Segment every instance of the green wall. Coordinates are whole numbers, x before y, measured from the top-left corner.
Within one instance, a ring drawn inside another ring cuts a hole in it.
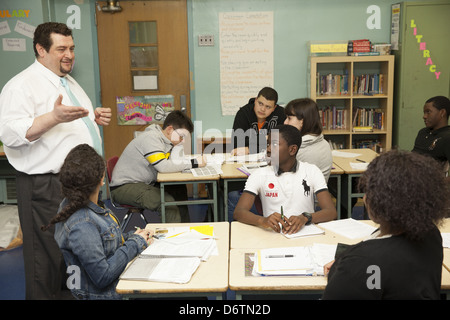
[[[283,104],[295,98],[308,96],[307,87],[308,66],[307,61],[307,42],[311,40],[343,40],[368,38],[374,42],[390,42],[390,28],[391,4],[399,2],[392,0],[227,0],[187,0],[188,10],[189,58],[191,75],[191,107],[193,120],[202,121],[202,132],[213,127],[223,132],[232,126],[234,116],[222,116],[220,102],[219,51],[218,16],[219,12],[239,11],[274,11],[274,85],[279,93],[279,102]],[[89,95],[95,106],[100,106],[100,91],[95,20],[95,0],[1,0],[0,10],[30,9],[30,16],[22,21],[35,26],[44,21],[55,21],[66,22],[72,15],[65,10],[71,5],[79,6],[81,13],[81,28],[73,31],[76,47],[76,61],[73,75]],[[4,85],[11,77],[33,62],[32,39],[26,39],[27,51],[16,53],[0,51],[1,71],[0,76],[0,88]],[[372,13],[367,13],[367,8],[372,5],[377,5],[380,9],[380,29],[367,29],[366,22]],[[213,34],[216,40],[214,47],[198,47],[196,38],[201,34]],[[12,33],[0,37],[18,38],[22,36],[13,30],[18,18],[0,18],[0,22],[7,20]],[[243,106],[247,101],[242,101]]]
[[[218,16],[219,12],[236,11],[274,11],[274,86],[279,94],[279,104],[286,103],[293,99],[308,96],[307,83],[308,68],[307,61],[307,42],[311,40],[345,40],[367,38],[374,42],[390,42],[390,32],[391,4],[399,1],[383,0],[378,1],[370,0],[269,0],[265,1],[257,0],[244,1],[238,0],[193,0],[188,2],[192,8],[192,36],[196,39],[199,34],[213,34],[217,44],[213,47],[198,47],[194,41],[191,51],[193,55],[191,69],[194,73],[193,79],[195,91],[192,100],[195,112],[195,120],[201,120],[203,132],[210,128],[217,128],[223,132],[233,124],[234,116],[222,116],[220,102],[219,47],[218,43],[219,35]],[[366,22],[371,14],[367,14],[367,8],[371,5],[376,5],[380,7],[380,20],[381,29],[367,29]],[[241,101],[243,105],[248,101]]]

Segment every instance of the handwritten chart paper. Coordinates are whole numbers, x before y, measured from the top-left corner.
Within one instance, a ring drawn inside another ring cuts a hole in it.
[[[222,115],[234,115],[240,107],[246,104],[250,98],[255,97],[261,88],[266,86],[273,87],[273,59],[273,12],[223,12],[219,14],[220,72],[220,82]]]

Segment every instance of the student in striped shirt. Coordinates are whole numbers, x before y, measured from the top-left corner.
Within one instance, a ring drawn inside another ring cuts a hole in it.
[[[124,150],[113,171],[110,185],[112,195],[117,202],[155,211],[159,211],[161,203],[160,189],[156,182],[158,172],[178,172],[192,168],[205,166],[207,161],[202,157],[186,160],[183,146],[190,146],[190,135],[194,129],[192,121],[182,112],[176,110],[167,115],[162,127],[156,124],[151,125],[141,134],[132,140]],[[166,222],[190,222],[187,206],[167,206],[166,211]],[[187,200],[187,191],[185,185],[175,185],[166,188],[165,199],[168,201]]]

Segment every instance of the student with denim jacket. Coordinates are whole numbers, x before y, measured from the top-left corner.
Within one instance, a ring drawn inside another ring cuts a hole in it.
[[[62,191],[65,198],[61,204],[57,214],[51,221],[49,225],[41,228],[45,230],[55,223],[55,239],[63,254],[66,263],[69,276],[67,284],[73,295],[78,299],[118,299],[122,297],[115,290],[120,275],[128,263],[151,243],[152,233],[145,229],[123,234],[116,218],[110,210],[100,207],[98,203],[98,196],[100,188],[104,183],[105,163],[92,147],[82,144],[72,149],[66,158],[60,172],[60,180],[62,184]]]

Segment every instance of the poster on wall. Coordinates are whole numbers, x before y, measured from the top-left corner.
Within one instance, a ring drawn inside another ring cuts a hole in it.
[[[265,86],[274,87],[273,22],[273,11],[267,12],[219,12],[220,73],[220,90],[222,115],[234,115],[240,107],[246,104],[250,98],[255,97],[260,90]]]
[[[174,95],[160,95],[150,96],[116,96],[117,114],[118,125],[144,125],[152,123],[163,123],[168,114],[175,109],[174,104]]]

